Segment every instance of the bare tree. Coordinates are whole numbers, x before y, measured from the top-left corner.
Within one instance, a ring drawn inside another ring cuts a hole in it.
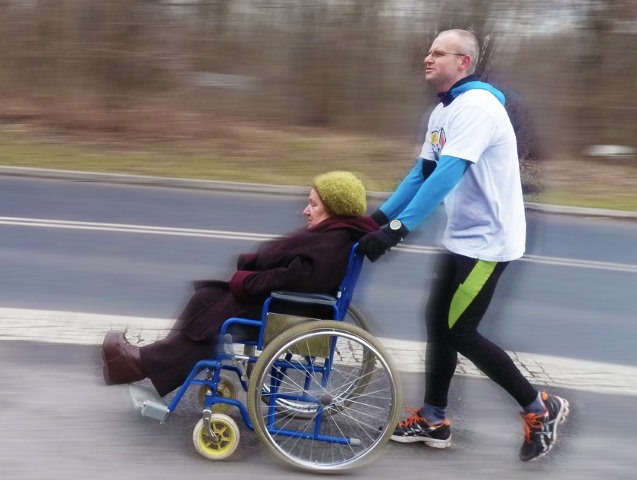
[[[105,111],[121,112],[112,118],[125,119],[122,113],[151,98],[218,114],[264,118],[282,123],[363,130],[389,135],[408,132],[436,98],[419,78],[423,55],[438,31],[460,27],[474,32],[483,46],[478,72],[508,94],[510,112],[519,134],[521,159],[533,161],[543,156],[538,145],[551,143],[550,151],[576,151],[585,141],[635,144],[637,98],[626,93],[635,90],[637,74],[636,3],[610,0],[500,0],[414,1],[410,3],[379,0],[194,0],[185,3],[168,0],[30,0],[0,0],[0,96],[54,104],[54,110],[71,117],[74,106],[92,102]],[[250,89],[223,83],[198,86],[192,81],[199,73],[251,78]]]

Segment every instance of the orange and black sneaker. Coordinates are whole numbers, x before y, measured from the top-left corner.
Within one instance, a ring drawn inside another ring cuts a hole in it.
[[[563,398],[542,392],[542,399],[546,407],[546,411],[541,414],[532,413],[520,414],[524,422],[525,438],[520,451],[519,457],[521,461],[526,462],[533,461],[547,454],[552,448],[557,440],[557,432],[558,428],[566,419],[569,413],[569,402]]]
[[[433,425],[420,415],[420,411],[406,406],[406,410],[411,413],[407,419],[399,423],[390,439],[402,443],[409,443],[422,442],[431,447],[441,449],[451,447],[451,435],[450,422],[447,418],[439,424]]]

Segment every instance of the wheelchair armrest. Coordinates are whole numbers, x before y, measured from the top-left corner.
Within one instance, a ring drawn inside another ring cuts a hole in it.
[[[336,304],[336,298],[329,294],[317,293],[307,293],[283,291],[275,291],[271,293],[271,297],[277,299],[297,303],[327,305],[332,306]]]

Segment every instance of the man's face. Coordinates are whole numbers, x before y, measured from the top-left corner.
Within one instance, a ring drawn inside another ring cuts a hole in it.
[[[466,66],[470,58],[459,50],[457,37],[449,33],[440,35],[435,39],[424,61],[426,68],[425,79],[434,86],[437,92],[444,92],[449,90],[457,81],[466,76]]]

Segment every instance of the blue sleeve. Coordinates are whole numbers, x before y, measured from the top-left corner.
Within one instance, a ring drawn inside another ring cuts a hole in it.
[[[438,164],[433,172],[422,185],[402,212],[394,216],[386,214],[390,219],[394,218],[398,218],[409,231],[413,231],[444,199],[451,190],[458,184],[466,170],[470,166],[470,162],[457,157],[444,155],[439,159]]]
[[[419,158],[415,166],[403,180],[391,196],[379,209],[385,214],[388,219],[395,219],[404,209],[410,202],[419,190],[424,182],[425,178],[423,174],[423,158]]]

